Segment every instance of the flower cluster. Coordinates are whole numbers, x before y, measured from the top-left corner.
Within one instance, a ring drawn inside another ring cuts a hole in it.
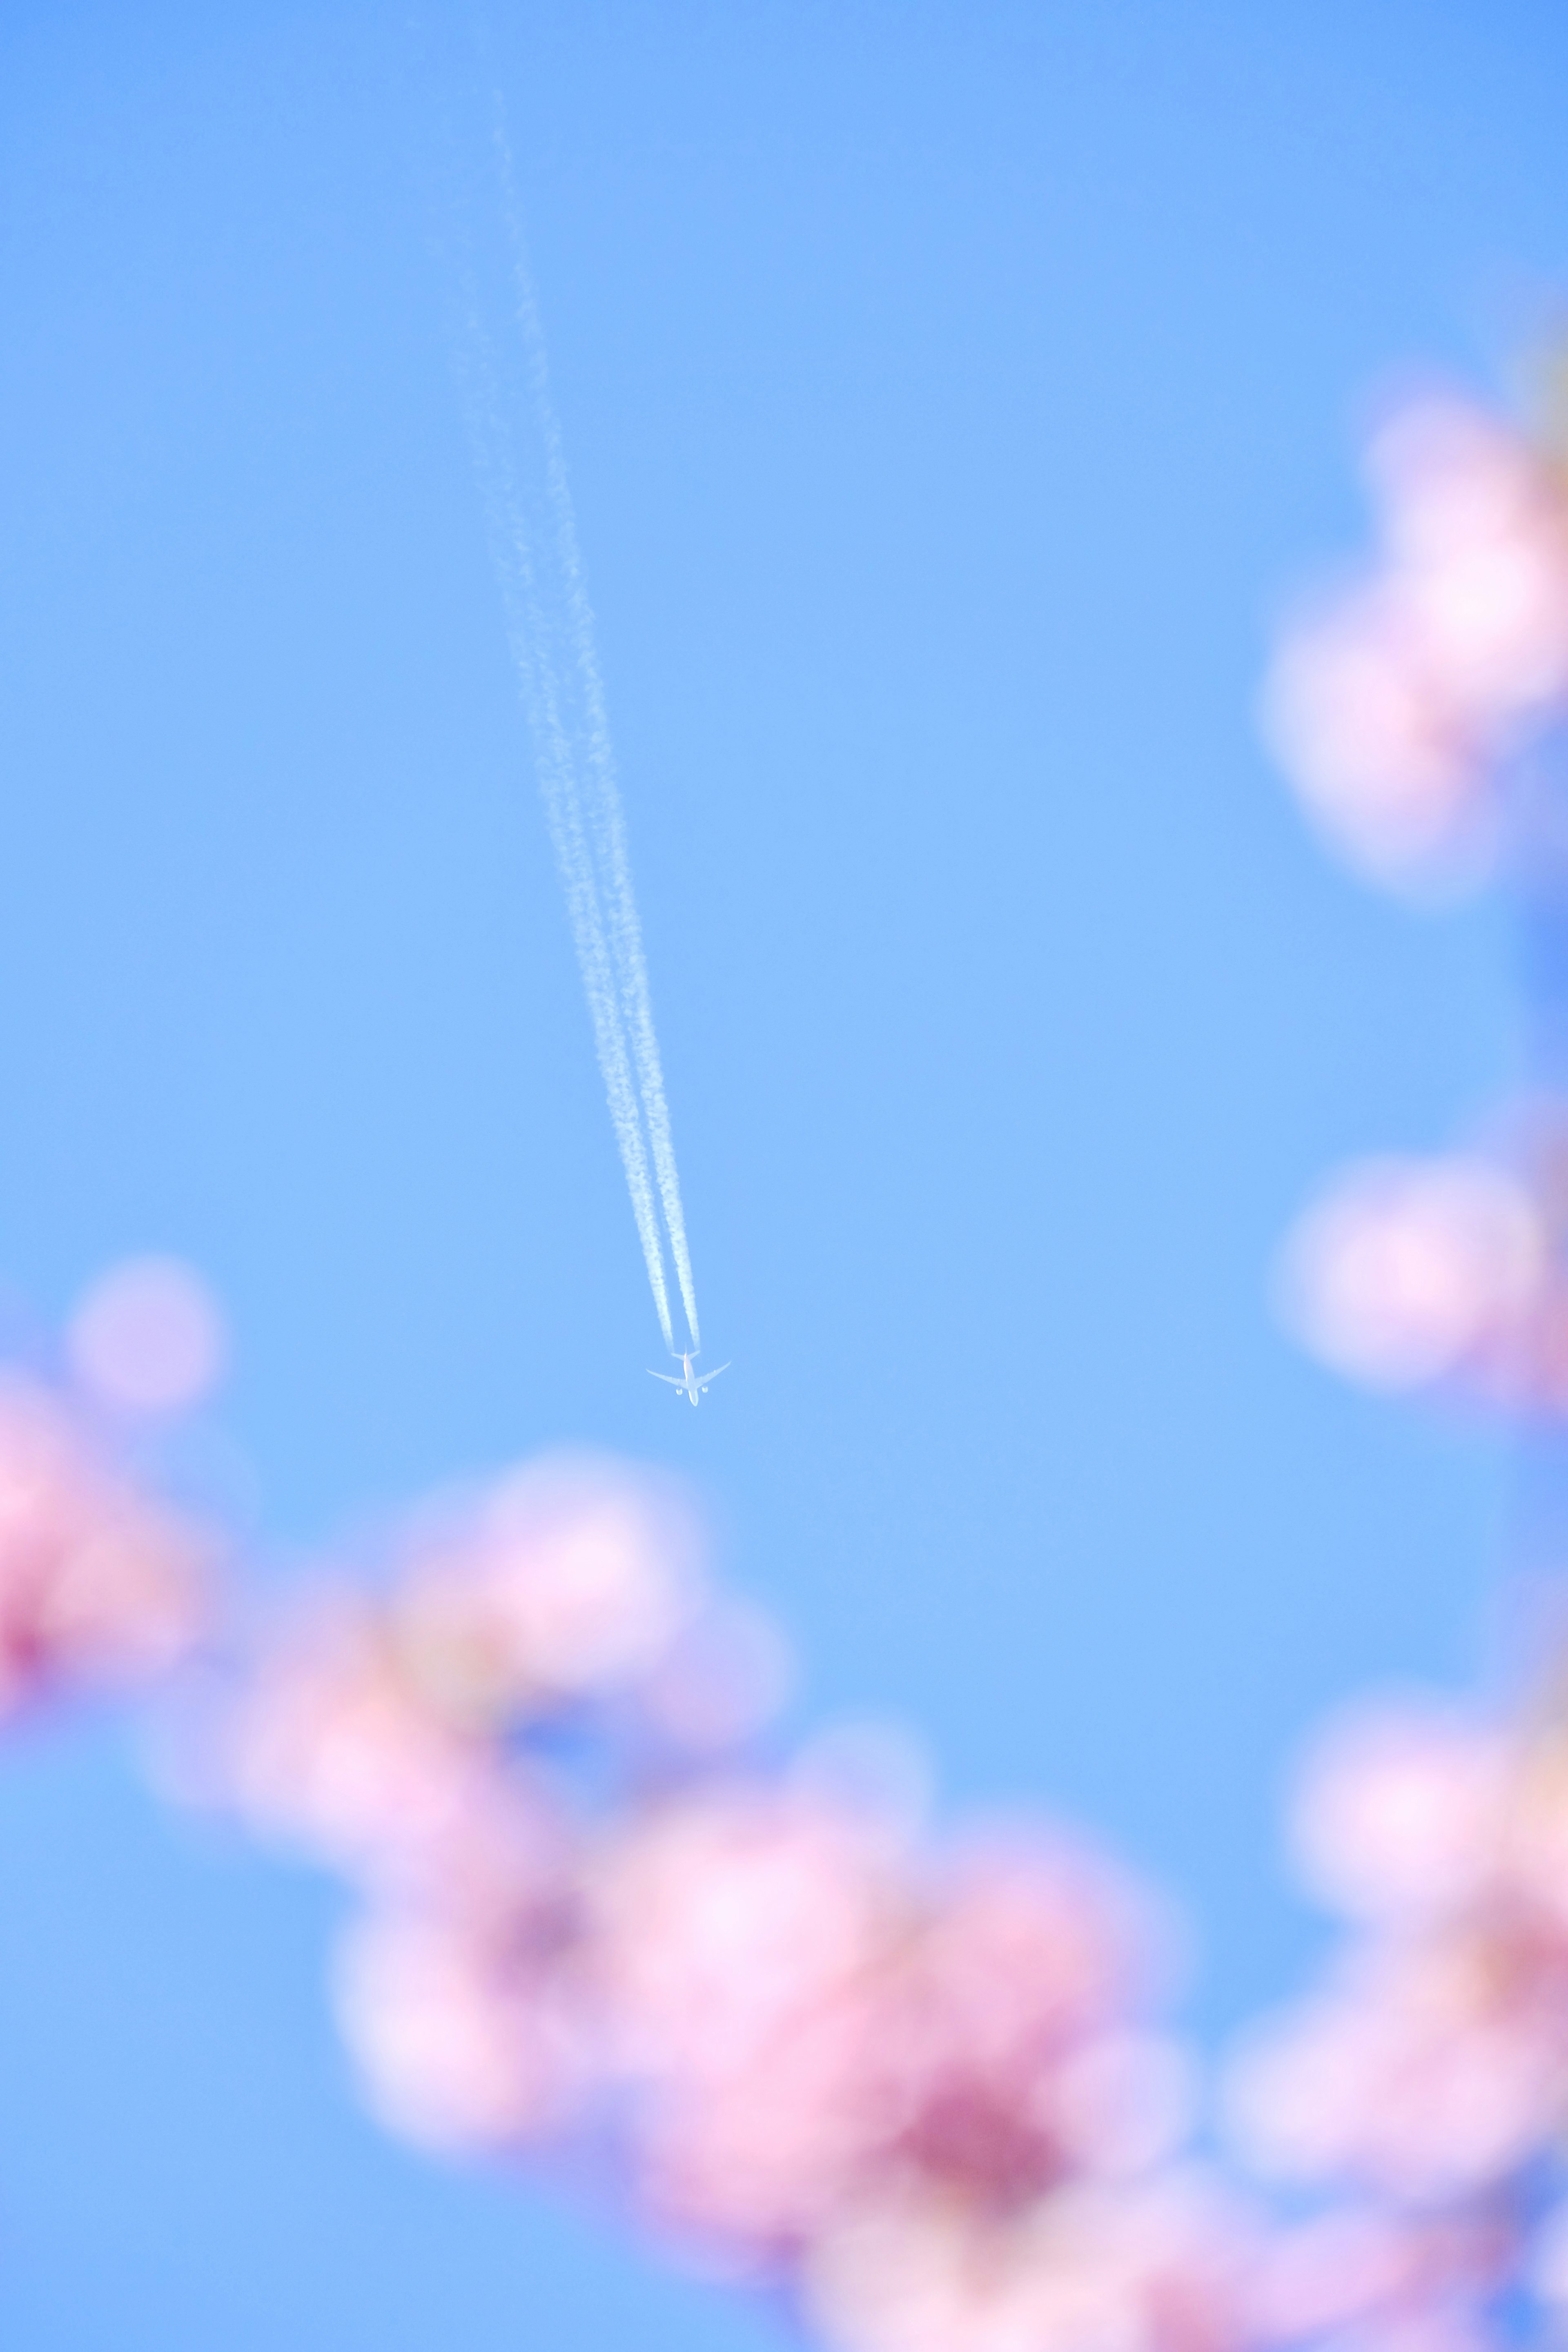
[[[1374,574],[1324,600],[1286,635],[1266,689],[1266,719],[1272,742],[1311,813],[1356,863],[1381,878],[1409,882],[1461,877],[1483,866],[1500,836],[1500,797],[1510,761],[1568,707],[1568,485],[1549,455],[1478,408],[1449,395],[1412,402],[1393,415],[1370,445],[1369,472],[1381,521],[1382,560]]]
[[[1553,760],[1527,761],[1568,719],[1568,478],[1559,451],[1450,394],[1418,399],[1393,415],[1372,442],[1369,468],[1380,511],[1384,553],[1378,573],[1323,605],[1285,636],[1265,696],[1268,732],[1309,806],[1355,863],[1387,880],[1410,883],[1476,873],[1506,838],[1523,880],[1547,856],[1556,887],[1560,797]],[[1284,1254],[1282,1305],[1300,1335],[1332,1367],[1388,1391],[1435,1385],[1514,1412],[1560,1414],[1568,1404],[1568,1133],[1560,1107],[1533,1104],[1486,1145],[1426,1160],[1384,1157],[1346,1170],[1300,1221]]]
[[[1242,2343],[1243,2241],[1234,2216],[1171,2160],[1187,2124],[1189,2063],[1151,2018],[1162,1940],[1149,1900],[1100,1856],[1055,1829],[935,1840],[831,1743],[766,1767],[748,1738],[778,1676],[767,1631],[711,1591],[692,1559],[689,1523],[659,1485],[601,1463],[539,1464],[412,1526],[380,1587],[318,1595],[262,1653],[220,1735],[228,1795],[256,1826],[343,1869],[359,1895],[335,1965],[340,2018],[374,2105],[393,2128],[447,2151],[542,2156],[625,2195],[642,2221],[710,2263],[777,2284],[852,2352],[1073,2352],[1100,2341],[1152,2352],[1205,2352]]]
[[[1568,2122],[1568,1718],[1557,1696],[1510,1717],[1470,1713],[1427,1699],[1393,1699],[1350,1713],[1321,1740],[1300,1788],[1295,1823],[1298,1855],[1306,1876],[1354,1926],[1324,1984],[1301,2004],[1255,2030],[1238,2052],[1228,2092],[1239,2139],[1262,2169],[1310,2186],[1353,2184],[1388,2212],[1421,2217],[1445,2234],[1457,2258],[1459,2295],[1506,2277],[1538,2304],[1537,2320],[1568,2318],[1568,2216],[1562,2156]]]
[[[1409,1696],[1360,1708],[1330,1729],[1302,1776],[1294,1827],[1304,1875],[1352,1924],[1324,1981],[1308,1998],[1246,2036],[1230,2074],[1227,2104],[1238,2142],[1255,2166],[1308,2195],[1355,2200],[1391,2242],[1425,2248],[1427,2342],[1561,2341],[1568,2320],[1568,1718],[1563,1690],[1549,1687],[1530,1703],[1489,1715]],[[1524,879],[1552,838],[1540,823],[1556,791],[1547,765],[1531,782],[1523,755],[1562,722],[1568,701],[1568,488],[1551,453],[1458,401],[1416,403],[1385,426],[1371,453],[1386,545],[1382,573],[1310,620],[1284,646],[1268,690],[1271,732],[1310,804],[1356,863],[1393,881],[1458,874],[1507,837]],[[1302,1338],[1334,1368],[1384,1390],[1437,1388],[1520,1415],[1560,1415],[1568,1406],[1568,1130],[1561,1105],[1540,1099],[1513,1113],[1482,1146],[1436,1158],[1374,1160],[1346,1171],[1298,1223],[1282,1263],[1283,1306]]]
[[[778,1685],[778,1646],[763,1624],[710,1590],[693,1558],[691,1520],[661,1484],[602,1462],[538,1463],[412,1524],[380,1582],[319,1590],[258,1652],[221,1721],[217,1759],[226,1796],[259,1830],[339,1868],[356,1891],[333,1970],[340,2020],[370,2101],[388,2126],[444,2154],[532,2159],[622,2199],[639,2223],[709,2266],[782,2291],[821,2339],[847,2352],[1272,2352],[1275,2347],[1409,2352],[1479,2321],[1514,2242],[1493,2217],[1387,2209],[1355,2181],[1310,2220],[1284,2227],[1191,2156],[1194,2065],[1157,2015],[1169,1938],[1149,1895],[1099,1853],[1054,1825],[934,1835],[847,1740],[765,1762],[753,1736]]]
[[[1326,2170],[1404,2193],[1400,2166],[1441,2145],[1475,2211],[1384,2210],[1361,2193],[1290,2229],[1273,2223],[1190,2156],[1194,2067],[1156,2014],[1168,1939],[1148,1895],[1095,1850],[1049,1824],[937,1837],[851,1739],[764,1763],[756,1736],[784,1687],[783,1648],[766,1621],[713,1591],[700,1569],[692,1516],[664,1483],[598,1460],[541,1462],[413,1517],[380,1579],[321,1585],[247,1647],[205,1742],[223,1798],[257,1829],[342,1871],[357,1895],[333,1969],[339,2018],[371,2104],[390,2127],[442,2153],[543,2160],[621,2196],[642,2224],[725,2272],[772,2284],[841,2352],[1246,2352],[1356,2343],[1399,2352],[1482,2310],[1515,2241],[1481,2197],[1546,2135],[1568,2074],[1568,1999],[1557,2006],[1551,1757],[1543,1747],[1519,1780],[1538,1794],[1518,1866],[1544,1923],[1513,1939],[1539,1971],[1539,1994],[1522,2021],[1507,2011],[1519,1966],[1492,2004],[1521,2039],[1501,2110],[1490,2043],[1455,2057],[1458,2089],[1441,2076],[1443,2019],[1417,2048],[1436,2074],[1402,2138],[1395,2085],[1358,2049],[1350,2073],[1281,2040],[1250,2061],[1247,2116]],[[202,1627],[206,1543],[132,1477],[60,1396],[15,1379],[0,1394],[0,1534],[9,1699],[68,1681],[124,1676],[169,1664]],[[1309,1808],[1338,1885],[1366,1885],[1436,1917],[1436,1888],[1456,1913],[1493,1884],[1509,1773],[1500,1735],[1444,1734],[1399,1780],[1385,1748]],[[1393,2172],[1357,2163],[1356,2113]]]

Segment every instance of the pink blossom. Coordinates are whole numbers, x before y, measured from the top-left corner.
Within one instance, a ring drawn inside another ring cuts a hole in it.
[[[507,1770],[489,1742],[437,1709],[413,1676],[382,1610],[342,1594],[320,1599],[296,1615],[284,1636],[273,1643],[223,1726],[218,1769],[227,1798],[258,1827],[379,1884],[435,1883],[467,1907],[503,1908],[518,1895],[552,1879],[560,1864],[564,1831],[540,1776]]]
[[[667,1487],[596,1461],[563,1459],[524,1465],[473,1498],[432,1512],[411,1533],[395,1606],[400,1639],[440,1706],[491,1722],[627,1686],[664,1658],[691,1619],[700,1595],[690,1519]]]
[[[877,1833],[875,1823],[803,1795],[732,1788],[667,1808],[607,1856],[599,1877],[597,1956],[604,2005],[630,2077],[640,2084],[636,2160],[648,2201],[668,2218],[778,2252],[813,2234],[826,2216],[878,2182],[922,2177],[958,2187],[1000,2210],[1079,2174],[1134,2172],[1163,2155],[1185,2125],[1186,2063],[1171,2043],[1126,2021],[1143,1970],[1145,1923],[1120,1880],[1061,1843],[976,1851],[931,1873]]]
[[[425,2144],[461,2151],[517,2147],[563,2133],[575,2114],[590,2074],[568,1980],[543,1931],[491,1931],[415,1906],[377,1909],[359,1918],[341,1941],[334,1980],[338,2017],[375,2110],[393,2129]]]
[[[195,1271],[174,1258],[152,1256],[123,1261],[98,1279],[75,1308],[67,1334],[67,1351],[73,1370],[88,1391],[107,1409],[132,1415],[161,1415],[187,1409],[210,1391],[221,1372],[226,1349],[222,1318],[214,1297]]]
[[[874,2061],[880,1983],[907,1918],[908,1899],[892,1860],[868,1825],[766,1789],[719,1788],[663,1809],[611,1845],[598,1870],[595,1956],[600,1994],[622,2068],[641,2088],[638,2166],[653,2204],[690,2225],[769,2244],[796,2239],[829,2210],[889,2126]]]
[[[889,1988],[886,2048],[897,2087],[899,2160],[1006,2202],[1079,2170],[1120,2169],[1160,2156],[1184,2121],[1182,2061],[1165,2042],[1127,2030],[1146,1975],[1151,1923],[1121,1879],[1081,1851],[1040,1838],[1031,1845],[973,1850],[936,1878]]]
[[[1352,2176],[1404,2201],[1439,2201],[1478,2193],[1505,2179],[1552,2138],[1568,2111],[1568,1990],[1561,1955],[1522,1937],[1510,1945],[1479,1922],[1469,1928],[1357,1952],[1331,1988],[1269,2027],[1256,2028],[1237,2054],[1229,2084],[1230,2113],[1244,2148],[1267,2170],[1311,2180]]]
[[[1320,1990],[1246,2037],[1227,2084],[1231,2118],[1243,2146],[1264,2168],[1321,2184],[1351,2179],[1402,2206],[1486,2207],[1554,2146],[1568,2119],[1568,1908],[1562,1865],[1568,1852],[1568,1747],[1555,1709],[1494,1721],[1426,1699],[1365,1705],[1332,1727],[1312,1757],[1297,1801],[1297,1843],[1316,1885],[1363,1923]]]
[[[1266,2344],[1384,2344],[1447,2340],[1448,2331],[1468,2331],[1478,2312],[1509,2275],[1518,2253],[1517,2232],[1487,2217],[1413,2217],[1366,2204],[1334,2207],[1308,2220],[1259,2236],[1248,2294],[1249,2336]]]
[[[1312,812],[1353,859],[1386,880],[1474,872],[1495,835],[1499,763],[1568,700],[1568,502],[1552,468],[1518,436],[1458,399],[1434,396],[1394,414],[1373,440],[1369,463],[1383,530],[1382,559],[1372,578],[1319,606],[1284,637],[1263,698],[1266,726],[1276,752]]]
[[[659,1484],[587,1461],[527,1465],[476,1496],[426,1511],[402,1542],[399,1577],[382,1593],[318,1595],[262,1650],[223,1732],[219,1773],[237,1805],[261,1826],[374,1880],[439,1875],[503,1891],[550,1873],[565,1832],[562,1800],[542,1763],[504,1755],[499,1740],[592,1698],[613,1698],[667,1669],[695,1625],[701,1595],[687,1516]]]
[[[1340,1908],[1359,1916],[1398,1922],[1447,1915],[1480,1898],[1497,1882],[1505,1859],[1514,1759],[1510,1743],[1499,1727],[1432,1701],[1384,1700],[1347,1712],[1319,1739],[1299,1787],[1294,1806],[1294,1843],[1310,1884]]]
[[[841,2352],[1237,2352],[1246,2342],[1246,2299],[1250,2245],[1246,2226],[1226,2201],[1202,2182],[1173,2175],[1132,2189],[1067,2188],[1000,2219],[959,2199],[915,2189],[840,2215],[810,2252],[804,2273],[807,2312]]]
[[[1408,598],[1381,584],[1325,606],[1298,624],[1278,652],[1266,688],[1262,713],[1269,743],[1314,817],[1355,862],[1381,879],[1450,866],[1462,872],[1486,847],[1491,819],[1485,763],[1466,712],[1455,703]]]
[[[1369,467],[1379,499],[1390,562],[1411,604],[1429,656],[1464,707],[1494,729],[1568,692],[1568,507],[1554,474],[1526,443],[1471,404],[1437,395],[1411,404],[1391,416],[1371,444]]]
[[[206,1618],[216,1548],[210,1537],[136,1486],[105,1454],[59,1401],[39,1387],[10,1375],[0,1381],[0,1715],[55,1688],[126,1682],[156,1673],[172,1664],[197,1639]]]
[[[1286,1311],[1314,1349],[1333,1366],[1375,1385],[1398,1389],[1473,1370],[1488,1384],[1517,1388],[1527,1375],[1531,1320],[1545,1298],[1550,1260],[1546,1225],[1526,1182],[1506,1169],[1483,1160],[1456,1155],[1433,1160],[1378,1160],[1350,1170],[1298,1223],[1282,1265]]]

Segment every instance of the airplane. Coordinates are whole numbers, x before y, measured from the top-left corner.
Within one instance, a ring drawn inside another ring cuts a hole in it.
[[[693,1358],[699,1351],[694,1349],[688,1351],[672,1351],[682,1363],[683,1372],[680,1378],[650,1370],[650,1375],[674,1387],[696,1407],[703,1391],[720,1373],[730,1367],[728,1362],[702,1375],[694,1370]]]

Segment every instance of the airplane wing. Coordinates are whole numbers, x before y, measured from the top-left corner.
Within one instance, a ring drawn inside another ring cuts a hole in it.
[[[724,1370],[731,1368],[731,1364],[728,1360],[726,1363],[716,1368],[703,1375],[698,1383],[700,1390],[705,1388]]]
[[[649,1375],[681,1389],[685,1388],[685,1381],[681,1379],[653,1370],[649,1369]]]

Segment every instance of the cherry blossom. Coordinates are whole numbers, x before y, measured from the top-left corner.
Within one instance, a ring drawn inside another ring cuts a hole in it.
[[[1205,2182],[1176,2173],[1131,2190],[1068,2185],[1005,2216],[978,2211],[968,2202],[926,2189],[906,2190],[843,2215],[811,2252],[805,2275],[806,2307],[829,2342],[849,2352],[1227,2352],[1248,2341],[1248,2283],[1252,2252],[1244,2219]]]
[[[1500,832],[1500,778],[1521,746],[1561,716],[1568,698],[1568,490],[1549,457],[1474,405],[1441,393],[1413,401],[1389,416],[1371,444],[1368,467],[1382,536],[1377,571],[1307,611],[1284,637],[1264,693],[1265,730],[1310,811],[1352,860],[1390,881],[1472,877],[1485,865]]]
[[[1436,1385],[1504,1409],[1556,1414],[1568,1405],[1568,1276],[1561,1134],[1538,1120],[1517,1139],[1492,1151],[1369,1160],[1344,1171],[1299,1220],[1282,1255],[1279,1291],[1286,1319],[1325,1363],[1372,1387],[1391,1391]]]
[[[83,1417],[60,1395],[16,1372],[0,1376],[0,1717],[55,1693],[133,1683],[170,1667],[194,1644],[206,1623],[218,1548],[212,1534],[154,1496],[129,1475]]]
[[[79,1302],[66,1331],[66,1349],[74,1372],[89,1393],[111,1411],[130,1416],[158,1416],[188,1411],[212,1390],[223,1368],[226,1346],[222,1317],[215,1297],[195,1269],[177,1259],[160,1255],[122,1261],[99,1278]]]

